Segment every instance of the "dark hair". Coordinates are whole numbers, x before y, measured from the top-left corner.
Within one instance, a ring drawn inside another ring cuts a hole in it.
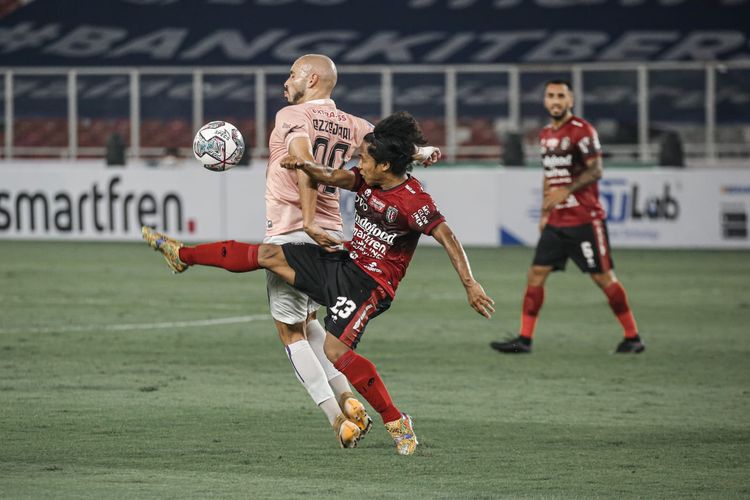
[[[572,87],[571,83],[567,80],[563,79],[551,79],[553,80],[548,80],[545,84],[544,88],[546,92],[546,90],[549,85],[564,85],[566,86],[568,90],[572,92]]]
[[[413,116],[403,110],[393,114],[380,121],[374,128],[373,132],[368,133],[363,140],[368,143],[368,153],[373,157],[377,164],[389,163],[391,173],[401,175],[405,173],[412,162],[412,157],[415,152],[415,145],[419,146],[427,144],[427,140],[423,136],[419,126]]]

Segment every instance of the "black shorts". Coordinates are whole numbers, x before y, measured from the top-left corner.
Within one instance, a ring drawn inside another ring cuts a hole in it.
[[[614,268],[608,236],[606,223],[600,220],[596,220],[591,223],[577,226],[564,227],[554,226],[547,224],[544,228],[537,245],[532,265],[543,266],[550,266],[555,270],[564,270],[568,258],[572,259],[581,271],[585,273],[601,273],[606,272]]]
[[[296,272],[294,287],[306,294],[315,301],[327,307],[327,314],[324,321],[326,330],[338,338],[351,349],[355,349],[360,340],[368,321],[390,308],[391,299],[382,287],[356,265],[351,259],[347,251],[328,252],[316,245],[304,243],[288,243],[281,246],[288,263]]]

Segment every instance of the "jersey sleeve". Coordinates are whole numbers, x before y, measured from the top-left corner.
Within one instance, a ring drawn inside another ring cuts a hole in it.
[[[408,205],[408,221],[410,229],[429,235],[438,224],[445,221],[445,217],[441,214],[431,196],[425,192],[421,192],[413,196]]]
[[[577,139],[576,146],[579,150],[583,159],[585,160],[602,155],[601,145],[596,131],[590,124],[585,123]]]
[[[287,149],[288,149],[291,141],[298,137],[310,137],[309,132],[309,125],[307,117],[305,113],[301,107],[293,106],[288,106],[280,110],[276,115],[275,127],[283,140]]]

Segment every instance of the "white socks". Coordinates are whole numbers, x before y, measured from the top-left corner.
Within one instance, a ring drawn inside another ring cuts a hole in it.
[[[309,320],[306,325],[306,329],[307,339],[320,363],[324,370],[328,380],[343,374],[338,371],[328,359],[324,351],[324,346],[326,335],[326,333],[322,325],[316,320]]]
[[[326,335],[325,328],[316,320],[310,320],[306,325],[306,329],[307,339],[327,376],[328,382],[334,393],[338,402],[343,393],[351,392],[350,386],[345,376],[339,371],[334,366],[326,356],[324,350],[324,346]]]
[[[308,340],[301,340],[286,346],[286,351],[298,379],[308,392],[315,403],[326,415],[332,425],[341,411],[339,400],[342,394],[351,392],[350,386],[345,376],[335,368],[325,355],[324,348],[326,333],[321,324],[316,320],[311,320],[306,325],[306,332]]]
[[[324,412],[332,426],[337,416],[341,413],[337,400],[328,382],[326,374],[317,357],[307,340],[301,340],[286,346],[286,351],[298,379],[308,392],[313,400]]]

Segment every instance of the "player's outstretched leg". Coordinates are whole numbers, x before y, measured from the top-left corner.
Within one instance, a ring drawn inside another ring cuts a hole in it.
[[[146,226],[142,226],[142,236],[149,246],[163,255],[169,267],[175,274],[185,272],[189,266],[184,262],[180,260],[179,251],[184,245],[180,242],[173,239]]]
[[[173,239],[148,227],[144,226],[142,230],[143,237],[150,247],[163,254],[170,268],[176,273],[184,272],[189,267],[195,265],[203,265],[222,268],[232,272],[246,272],[260,269],[259,260],[259,249],[261,245],[244,243],[231,240],[198,245],[193,247],[185,246],[180,242]]]

